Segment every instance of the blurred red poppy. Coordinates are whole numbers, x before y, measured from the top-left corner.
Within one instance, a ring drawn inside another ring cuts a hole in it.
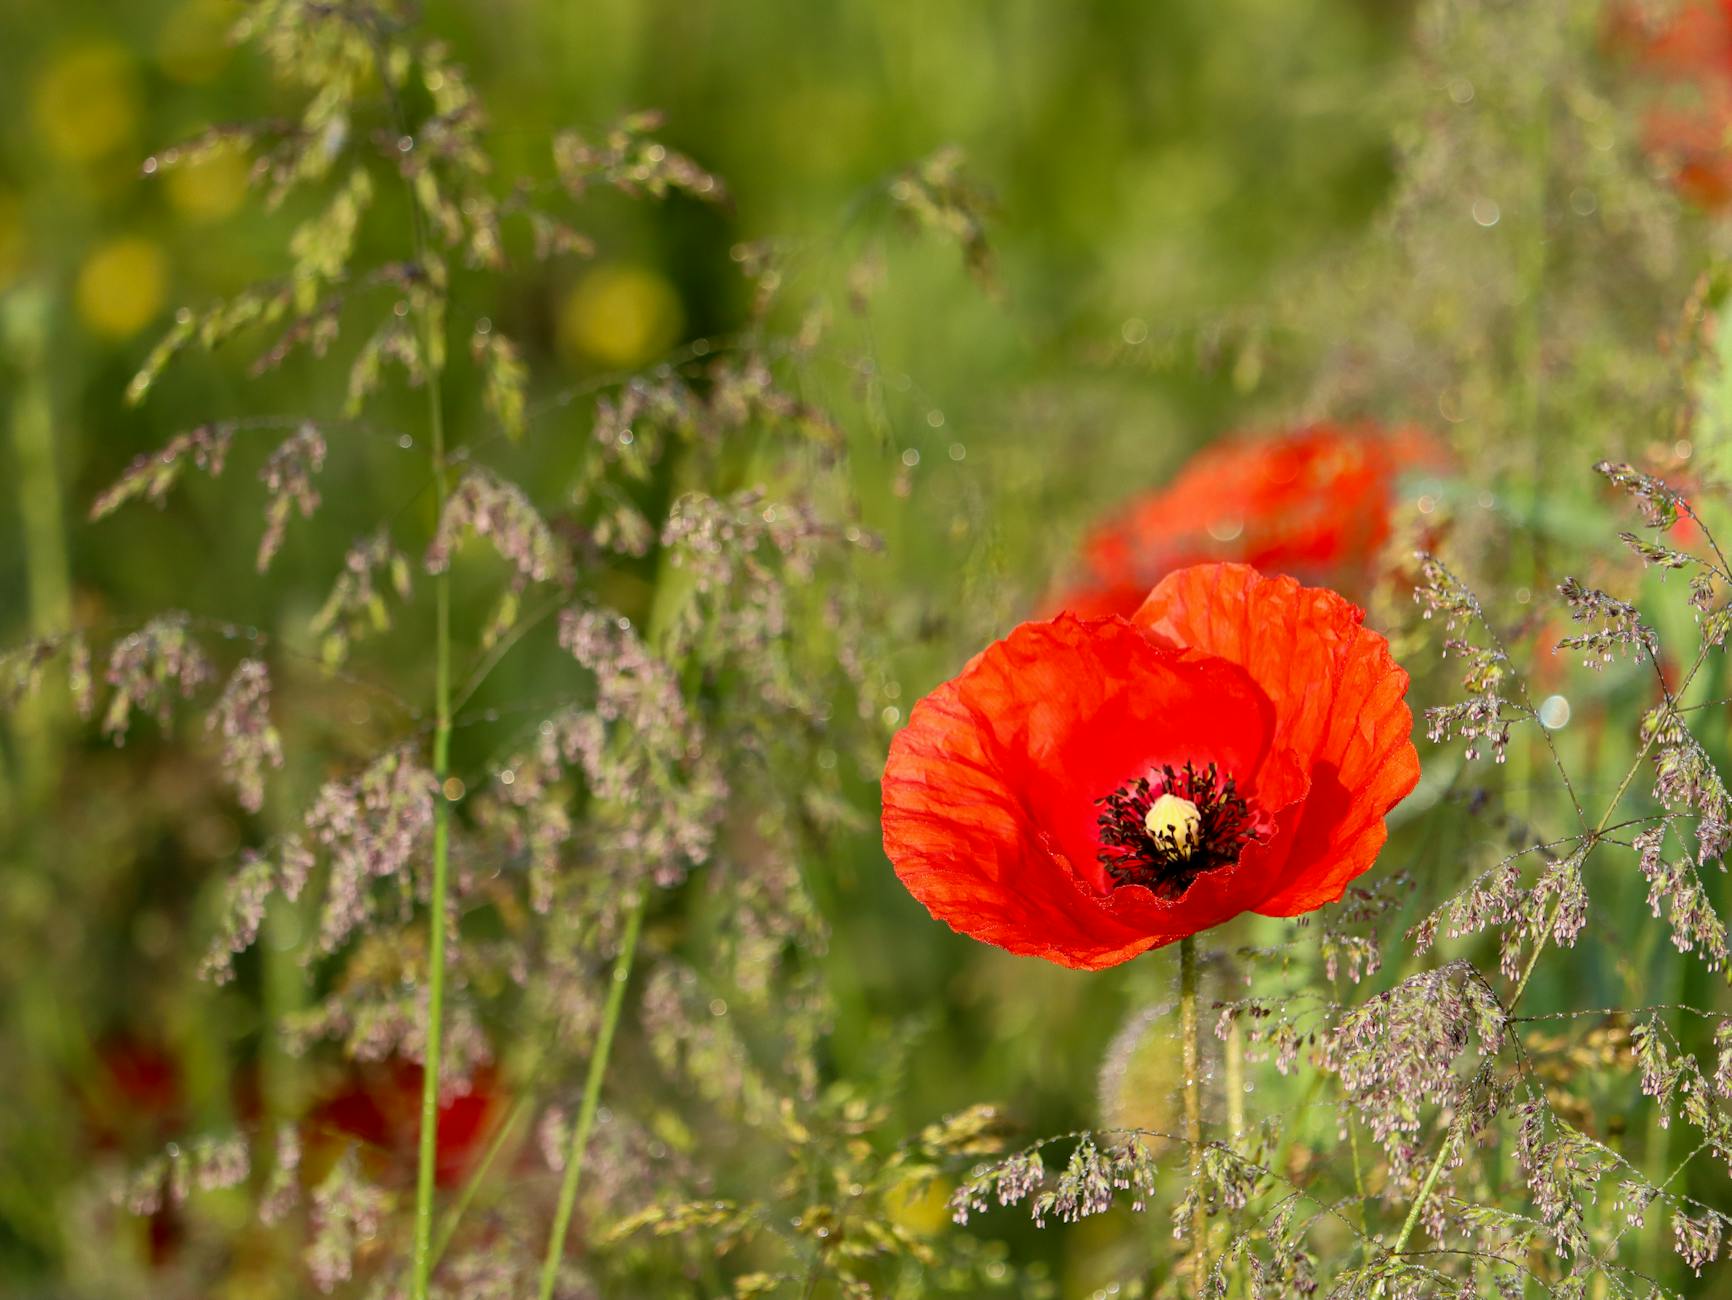
[[[1362,627],[1362,611],[1337,594],[1233,564],[1209,564],[1174,572],[1158,585],[1132,619],[1071,616],[1021,625],[920,702],[892,744],[883,781],[883,845],[901,880],[935,917],[984,942],[1074,968],[1100,969],[1251,911],[1278,916],[1297,915],[1340,897],[1348,882],[1370,867],[1386,838],[1384,815],[1413,789],[1420,773],[1405,696],[1408,680],[1381,636]]]
[[[420,1126],[422,1071],[418,1065],[397,1060],[379,1069],[356,1068],[339,1089],[322,1099],[309,1116],[314,1134],[339,1135],[360,1141],[387,1164],[395,1167],[407,1179],[413,1176]],[[442,1102],[437,1115],[435,1176],[438,1187],[447,1188],[459,1185],[478,1156],[500,1096],[492,1070],[478,1070],[468,1091]]]
[[[180,1069],[176,1060],[163,1046],[122,1034],[104,1042],[97,1053],[101,1068],[99,1097],[111,1110],[108,1114],[92,1117],[103,1140],[113,1140],[115,1126],[145,1128],[152,1141],[180,1123],[181,1099]]]
[[[1703,209],[1723,209],[1732,199],[1732,151],[1727,147],[1732,129],[1732,0],[1709,0],[1705,3],[1687,3],[1672,10],[1659,22],[1650,21],[1636,5],[1621,5],[1613,10],[1610,26],[1612,44],[1633,53],[1641,66],[1683,91],[1684,102],[1653,109],[1644,122],[1645,147],[1670,170],[1678,190]]]
[[[177,1059],[162,1045],[124,1033],[106,1039],[97,1049],[98,1069],[86,1098],[86,1128],[90,1142],[99,1149],[132,1147],[139,1150],[157,1150],[185,1127],[181,1072]],[[177,1255],[186,1235],[179,1208],[167,1199],[148,1216],[146,1243],[148,1260],[153,1267],[167,1267]]]
[[[1135,498],[1122,512],[1084,538],[1085,580],[1061,596],[1054,606],[1085,617],[1133,613],[1156,580],[1175,569],[1212,560],[1234,560],[1271,572],[1359,591],[1369,585],[1372,567],[1390,533],[1390,516],[1401,475],[1418,469],[1442,469],[1448,461],[1437,441],[1417,430],[1382,431],[1374,427],[1318,424],[1270,438],[1232,440],[1209,447],[1194,456],[1168,485]]]

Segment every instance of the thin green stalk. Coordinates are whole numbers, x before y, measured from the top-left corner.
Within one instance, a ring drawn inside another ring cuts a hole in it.
[[[453,709],[449,565],[434,576],[436,636],[433,763],[434,791],[433,873],[428,922],[428,998],[410,1293],[411,1300],[427,1300],[434,1257],[433,1240],[438,1105],[442,1062],[451,799],[448,790]],[[435,528],[444,513],[449,486],[442,391],[445,273],[433,257],[422,204],[405,172],[403,176],[416,265],[422,281],[414,300],[428,397]],[[385,34],[368,20],[360,25],[372,48],[381,84],[400,136],[412,139],[410,124],[392,75]]]
[[[613,971],[597,1039],[591,1055],[578,1117],[573,1127],[555,1217],[549,1239],[538,1291],[539,1300],[551,1300],[567,1237],[587,1145],[598,1108],[601,1088],[632,967],[645,906],[642,896],[630,908]]]
[[[1348,1129],[1357,1208],[1357,1214],[1361,1235],[1361,1250],[1369,1250],[1370,1234],[1367,1206],[1368,1197],[1364,1180],[1363,1161],[1357,1121],[1350,1112],[1345,1118]]]
[[[432,1237],[437,1145],[437,1121],[441,1069],[451,801],[446,791],[452,726],[451,597],[448,566],[434,577],[436,610],[435,681],[433,876],[428,921],[428,1001],[419,1145],[411,1293],[412,1300],[427,1300],[433,1258]],[[419,312],[428,387],[435,519],[443,515],[448,485],[443,410],[439,381],[440,367],[430,296],[422,295]],[[426,268],[424,236],[417,216],[416,242]]]
[[[1371,1247],[1367,1204],[1368,1200],[1364,1178],[1363,1160],[1357,1120],[1349,1103],[1345,1111],[1344,1116],[1349,1138],[1352,1169],[1354,1179],[1361,1252],[1368,1254]],[[1340,981],[1337,977],[1333,982],[1335,997],[1338,1004],[1342,1001]]]
[[[1684,1144],[1684,1160],[1670,1178],[1666,1172],[1678,1154],[1682,1127],[1666,1123],[1665,1108],[1656,1106],[1650,1114],[1641,1169],[1651,1186],[1664,1187],[1681,1174],[1689,1162],[1688,1143]],[[1681,1005],[1715,1007],[1715,986],[1725,984],[1703,961],[1673,960],[1665,971],[1655,977],[1667,979],[1671,988],[1665,1000]],[[1697,738],[1718,768],[1726,757],[1727,714],[1722,708],[1706,710],[1696,730]],[[1710,1021],[1687,1018],[1678,1028],[1680,1047],[1698,1057],[1715,1055],[1714,1033]],[[1717,701],[1724,695],[1728,662],[1722,653],[1705,667],[1702,698]],[[1661,1215],[1649,1216],[1645,1229],[1653,1244],[1649,1248],[1663,1258],[1670,1229]],[[1660,926],[1647,926],[1643,955],[1649,955],[1660,943]],[[1647,973],[1651,962],[1642,960],[1636,968]]]
[[[1244,1034],[1240,1018],[1235,1016],[1229,1024],[1224,1056],[1224,1086],[1226,1093],[1228,1126],[1235,1151],[1243,1152],[1243,1139],[1246,1128],[1245,1099],[1246,1087],[1244,1075]],[[1238,1294],[1243,1297],[1251,1296],[1248,1259],[1240,1253],[1235,1271]]]
[[[529,1107],[527,1095],[519,1095],[497,1126],[481,1159],[470,1173],[458,1198],[443,1217],[432,1250],[432,1267],[436,1266],[448,1248],[464,1215],[484,1182],[492,1166]]]
[[[262,1083],[266,1114],[275,1122],[288,1122],[304,1113],[306,1088],[304,1061],[287,1050],[285,1036],[275,1031],[306,1006],[308,995],[305,973],[294,952],[306,925],[302,904],[279,897],[272,899],[263,923],[262,966],[262,995],[267,1023],[272,1029],[262,1044]]]
[[[1244,1073],[1244,1042],[1242,1026],[1238,1017],[1234,1017],[1229,1026],[1224,1055],[1224,1083],[1227,1099],[1226,1107],[1230,1134],[1236,1140],[1241,1138],[1246,1126],[1244,1096],[1245,1092]]]
[[[814,1300],[822,1277],[821,1254],[815,1253],[807,1272],[801,1295],[801,1300]]]
[[[1658,736],[1660,730],[1656,727],[1644,742],[1609,802],[1598,824],[1589,835],[1586,852],[1591,852],[1600,839]],[[1506,1007],[1506,1013],[1511,1015],[1521,999],[1554,928],[1558,908],[1563,905],[1560,899],[1547,923],[1536,938],[1535,947]],[[1681,697],[1706,659],[1708,647],[1705,643],[1682,682],[1677,698]]]
[[[1401,1253],[1416,1226],[1421,1211],[1433,1188],[1450,1152],[1454,1130],[1453,1125],[1420,1188],[1401,1231],[1391,1249],[1392,1255]],[[1659,734],[1659,729],[1655,727],[1641,746],[1633,762],[1615,791],[1597,825],[1587,836],[1586,853],[1596,847]],[[1505,1015],[1511,1015],[1522,997],[1554,928],[1560,901],[1535,940],[1535,947],[1505,1008]],[[1681,699],[1705,661],[1710,647],[1704,643],[1682,681],[1674,698]]]
[[[1191,1153],[1191,1175],[1195,1200],[1191,1224],[1192,1246],[1191,1278],[1194,1287],[1201,1288],[1206,1264],[1207,1211],[1201,1188],[1203,1152],[1201,1065],[1198,1006],[1198,962],[1194,936],[1186,936],[1180,942],[1180,1003],[1186,1137]]]
[[[1423,1207],[1441,1174],[1453,1147],[1456,1133],[1453,1123],[1446,1132],[1438,1153],[1424,1179],[1401,1229],[1391,1250],[1391,1255],[1400,1255],[1416,1227]]]

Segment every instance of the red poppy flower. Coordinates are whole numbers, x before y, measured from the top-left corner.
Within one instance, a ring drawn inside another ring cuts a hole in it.
[[[86,1122],[90,1141],[98,1148],[125,1147],[155,1150],[184,1127],[181,1073],[177,1059],[161,1045],[125,1034],[109,1038],[98,1048],[95,1084],[87,1097]],[[146,1236],[149,1264],[162,1269],[172,1263],[186,1237],[180,1209],[168,1199],[148,1216]]]
[[[1089,577],[1054,604],[1081,616],[1132,615],[1156,580],[1179,567],[1216,560],[1233,560],[1272,572],[1356,590],[1368,585],[1373,564],[1390,533],[1390,515],[1400,476],[1418,468],[1442,469],[1447,457],[1433,438],[1412,429],[1385,433],[1371,426],[1314,425],[1272,438],[1231,440],[1202,450],[1165,487],[1143,495],[1084,540],[1084,558]]]
[[[1728,134],[1732,131],[1732,95],[1722,90],[1696,111],[1656,110],[1648,114],[1643,135],[1646,149],[1670,168],[1677,191],[1702,210],[1715,211],[1725,208],[1732,199],[1732,154],[1727,147]]]
[[[315,1107],[310,1117],[315,1134],[338,1134],[358,1140],[403,1178],[413,1177],[420,1126],[422,1071],[420,1066],[398,1060],[385,1068],[355,1071],[342,1087]],[[479,1155],[500,1096],[493,1070],[484,1068],[476,1072],[468,1091],[441,1102],[437,1114],[435,1180],[440,1188],[459,1186]]]
[[[1717,77],[1732,79],[1732,0],[1703,0],[1674,7],[1656,22],[1648,17],[1643,6],[1632,4],[1617,5],[1608,11],[1608,28],[1611,43],[1636,53],[1645,65],[1676,77],[1706,79]]]
[[[1381,636],[1362,627],[1362,612],[1339,595],[1235,564],[1211,564],[1173,572],[1150,594],[1134,619],[1059,617],[1021,625],[918,704],[891,747],[883,782],[884,847],[901,880],[935,917],[982,941],[1075,968],[1102,969],[1250,911],[1295,916],[1340,897],[1348,882],[1370,867],[1386,838],[1384,814],[1412,790],[1420,773],[1405,696],[1408,679]]]
[[[116,1109],[113,1119],[136,1126],[142,1124],[154,1130],[167,1131],[178,1123],[181,1104],[181,1083],[178,1062],[167,1050],[151,1042],[123,1035],[107,1040],[99,1050],[103,1089]]]
[[[1658,108],[1648,114],[1644,126],[1645,147],[1671,170],[1678,190],[1705,210],[1722,209],[1732,201],[1732,151],[1728,151],[1728,134],[1732,129],[1732,0],[1712,0],[1679,7],[1658,24],[1648,22],[1635,6],[1622,6],[1613,11],[1609,33],[1614,44],[1633,53],[1642,66],[1684,92],[1685,102]]]

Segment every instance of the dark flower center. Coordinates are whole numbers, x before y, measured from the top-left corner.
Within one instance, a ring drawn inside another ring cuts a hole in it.
[[[1149,776],[1132,780],[1095,802],[1103,807],[1098,823],[1102,848],[1098,858],[1116,884],[1139,884],[1168,899],[1180,897],[1200,874],[1235,863],[1245,845],[1261,841],[1266,835],[1248,801],[1237,793],[1235,778],[1221,776],[1213,762],[1201,771],[1188,761],[1182,768],[1163,766]]]

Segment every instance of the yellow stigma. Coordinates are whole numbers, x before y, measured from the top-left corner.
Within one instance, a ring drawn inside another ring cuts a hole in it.
[[[1159,842],[1172,844],[1181,860],[1189,858],[1200,843],[1202,818],[1195,803],[1170,793],[1162,793],[1152,804],[1144,819],[1145,828]]]

